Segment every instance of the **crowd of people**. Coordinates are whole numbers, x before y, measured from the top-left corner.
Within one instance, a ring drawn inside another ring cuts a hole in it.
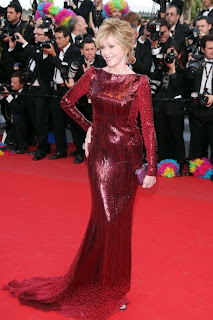
[[[17,154],[28,153],[33,156],[32,160],[41,160],[50,153],[51,146],[48,136],[49,131],[53,131],[56,145],[56,152],[48,157],[52,160],[67,157],[66,129],[70,128],[76,149],[70,155],[75,156],[74,163],[78,164],[84,161],[84,154],[83,145],[86,134],[83,129],[64,112],[60,105],[61,98],[82,76],[92,66],[103,68],[106,64],[96,44],[95,38],[98,29],[105,19],[112,18],[125,20],[130,24],[135,45],[132,60],[127,63],[135,73],[148,75],[152,91],[154,118],[157,142],[158,160],[173,159],[177,161],[180,167],[178,176],[183,176],[182,170],[186,159],[184,136],[184,118],[188,116],[190,129],[189,159],[208,157],[209,146],[211,151],[210,160],[213,164],[213,114],[212,110],[213,96],[212,86],[213,68],[213,36],[212,32],[213,14],[213,7],[212,0],[203,0],[204,10],[200,12],[192,25],[181,24],[180,19],[183,8],[183,1],[179,0],[170,1],[157,18],[153,18],[149,21],[143,22],[139,14],[130,11],[126,1],[110,1],[104,6],[102,0],[91,1],[87,0],[79,1],[75,0],[67,2],[66,7],[73,12],[67,25],[57,25],[53,15],[44,13],[34,23],[22,21],[22,9],[18,1],[11,2],[7,8],[6,19],[0,29],[0,57],[1,109],[6,121],[6,148],[14,149]],[[76,106],[87,119],[92,122],[92,107],[90,97],[86,95],[77,101]],[[36,146],[35,150],[29,152],[28,146]],[[141,128],[139,116],[137,125]]]

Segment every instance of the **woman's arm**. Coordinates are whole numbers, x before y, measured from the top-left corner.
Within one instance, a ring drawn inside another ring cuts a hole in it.
[[[141,76],[139,85],[138,90],[138,100],[139,110],[141,118],[142,129],[142,133],[145,145],[147,157],[148,165],[148,169],[147,176],[156,176],[157,170],[156,144],[155,133],[153,114],[152,102],[151,97],[151,92],[149,82],[147,77],[143,75],[144,76]]]
[[[89,92],[90,81],[94,71],[94,67],[91,67],[67,93],[62,97],[61,102],[61,106],[68,115],[73,119],[74,119],[86,132],[91,125],[91,122],[86,119],[80,111],[76,108],[75,104],[79,99],[81,97],[85,95]]]

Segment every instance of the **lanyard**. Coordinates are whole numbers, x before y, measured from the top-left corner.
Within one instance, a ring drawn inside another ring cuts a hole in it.
[[[209,72],[207,72],[206,64],[204,68],[205,69],[206,79],[204,87],[204,91],[206,88],[206,87],[210,74],[211,73],[213,68],[213,64],[211,64],[211,66],[209,70]]]

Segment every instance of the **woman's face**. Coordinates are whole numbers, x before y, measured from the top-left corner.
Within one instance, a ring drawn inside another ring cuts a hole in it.
[[[124,64],[126,64],[126,59],[127,53],[120,44],[113,36],[109,36],[108,38],[103,41],[102,42],[100,46],[101,53],[106,62],[109,67],[115,67],[120,66]]]

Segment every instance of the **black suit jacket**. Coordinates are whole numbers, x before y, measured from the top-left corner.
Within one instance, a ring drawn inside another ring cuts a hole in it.
[[[23,95],[18,95],[17,98],[14,96],[13,95],[13,100],[9,103],[8,104],[9,109],[11,114],[18,113],[23,113],[27,110],[28,102],[28,97]],[[24,87],[21,93],[23,94],[28,92],[28,88],[26,87]]]
[[[213,10],[211,10],[208,14],[208,16],[207,16],[211,24],[213,25]],[[201,16],[203,15],[203,13],[207,10],[203,9],[205,10],[200,11],[197,17],[194,21],[194,25],[196,23],[196,19]]]
[[[77,60],[80,56],[80,50],[75,44],[71,43],[71,44],[67,50],[64,56],[63,61],[67,62],[69,66],[72,62]],[[62,67],[62,62],[59,58],[59,51],[57,48],[56,51],[57,55],[56,56],[51,58],[51,61],[54,67],[58,68],[60,71],[61,65]]]
[[[185,39],[186,31],[188,28],[188,27],[183,25],[179,23],[177,23],[175,28],[175,32],[173,37],[172,37],[178,45],[179,44],[183,49],[185,46]]]
[[[74,3],[77,7],[78,8],[74,9],[70,6],[71,7],[67,7],[74,11],[77,15],[81,15],[86,21],[88,25],[89,22],[89,11],[90,13],[93,9],[93,2],[90,0],[84,0],[81,5],[79,9],[78,6],[78,2],[80,1],[76,0],[73,0]]]
[[[25,53],[28,54],[29,57],[35,61],[36,65],[34,71],[35,74],[38,81],[40,85],[40,87],[44,94],[46,94],[50,92],[50,82],[52,81],[53,77],[53,73],[54,69],[52,63],[51,64],[52,58],[52,57],[48,55],[44,60],[43,55],[43,51],[39,49],[37,45],[31,46],[28,43],[24,49]]]
[[[145,74],[149,76],[152,63],[152,56],[151,49],[151,45],[148,39],[146,39],[144,43],[137,42],[137,44],[135,52],[135,56],[136,60],[134,64],[132,65],[133,67],[133,71],[140,74]]]
[[[178,96],[185,97],[186,83],[187,83],[185,74],[185,70],[180,66],[177,66],[175,74],[170,75],[169,83],[167,88],[163,88],[163,82],[161,82],[161,84],[158,88],[156,93],[154,97],[157,100],[157,99],[168,98],[174,98]],[[154,101],[154,111],[158,113],[165,112],[169,115],[179,115],[184,113],[185,104],[177,99],[176,101],[158,101]],[[162,74],[162,76],[160,80],[162,81],[164,74]]]

